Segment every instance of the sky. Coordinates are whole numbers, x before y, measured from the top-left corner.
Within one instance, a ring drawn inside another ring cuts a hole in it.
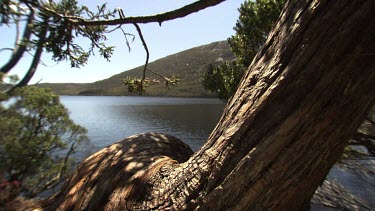
[[[238,18],[239,14],[238,9],[244,0],[226,0],[220,4],[200,11],[179,19],[163,22],[161,26],[157,23],[140,24],[144,38],[147,43],[150,54],[150,62],[187,49],[217,41],[225,40],[235,33],[233,29]],[[99,56],[91,56],[88,62],[84,67],[78,68],[71,68],[69,62],[61,62],[57,63],[51,60],[51,54],[44,53],[42,59],[44,65],[39,65],[38,69],[30,83],[89,83],[105,79],[122,72],[145,64],[146,54],[138,35],[131,44],[131,48],[130,53],[126,43],[126,41],[121,31],[118,30],[107,36],[107,44],[116,46],[114,53],[109,62]],[[107,1],[107,8],[121,8],[124,12],[125,16],[136,16],[151,15],[176,9],[195,1],[189,0],[125,0],[121,1],[109,0],[83,0],[78,2],[93,9]],[[14,40],[15,29],[2,26],[0,29],[0,48],[12,47]],[[21,79],[30,64],[31,56],[26,54],[21,62],[12,70],[11,74],[18,74]],[[2,65],[9,59],[10,51],[0,51],[0,65]],[[137,33],[133,25],[124,25],[123,28],[126,32],[137,35]]]

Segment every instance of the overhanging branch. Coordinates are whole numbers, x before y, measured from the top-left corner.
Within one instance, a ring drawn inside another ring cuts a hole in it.
[[[44,47],[43,45],[45,41],[47,32],[44,28],[40,34],[39,36],[39,40],[37,46],[37,48],[35,52],[34,57],[28,70],[26,74],[23,78],[18,84],[14,86],[9,90],[8,89],[7,93],[11,93],[17,88],[24,86],[26,86],[31,79],[35,73],[37,69],[39,62],[40,64],[40,59],[43,52]]]
[[[21,58],[23,54],[27,49],[27,47],[25,43],[22,42],[28,42],[33,32],[32,24],[34,20],[34,15],[35,11],[31,7],[30,12],[29,16],[28,14],[28,19],[25,25],[24,33],[23,33],[22,37],[22,41],[16,39],[17,45],[16,43],[16,47],[13,50],[12,56],[11,57],[6,64],[1,67],[0,68],[0,72],[3,73],[8,73],[18,62]]]
[[[158,22],[161,26],[162,22],[184,17],[188,15],[218,4],[226,0],[200,0],[188,5],[187,5],[175,10],[167,12],[154,15],[146,16],[141,16],[122,18],[110,20],[88,20],[81,17],[64,16],[60,14],[50,10],[43,8],[46,11],[53,14],[67,19],[71,22],[76,25],[84,25],[88,26],[89,25],[93,26],[106,25],[119,25],[123,24],[146,23]]]

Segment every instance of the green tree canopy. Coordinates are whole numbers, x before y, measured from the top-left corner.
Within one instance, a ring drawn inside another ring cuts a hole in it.
[[[69,118],[68,111],[59,101],[59,97],[48,90],[35,87],[24,87],[17,90],[12,97],[7,101],[3,101],[0,107],[0,172],[7,181],[19,181],[21,184],[21,192],[30,198],[41,192],[52,188],[57,185],[60,181],[70,173],[72,167],[75,163],[71,156],[82,143],[87,141],[86,131],[87,130],[76,124]]]
[[[260,0],[252,1],[248,0],[243,3],[239,9],[240,15],[235,27],[236,34],[227,39],[229,43],[232,51],[236,57],[236,61],[230,62],[226,62],[217,66],[211,66],[202,79],[203,86],[208,90],[218,94],[219,98],[223,100],[228,100],[234,93],[244,73],[258,51],[266,40],[269,33],[277,19],[284,5],[285,1],[283,0]]]

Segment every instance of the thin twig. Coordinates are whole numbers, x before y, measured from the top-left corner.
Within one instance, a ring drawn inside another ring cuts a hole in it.
[[[41,60],[38,62],[42,65],[47,67],[48,65]],[[34,57],[34,56],[30,51],[26,51],[26,54],[27,52],[30,56]]]
[[[130,43],[129,42],[127,36],[132,36],[133,37],[132,42],[134,41],[135,37],[135,35],[128,33],[125,32],[121,26],[120,28],[124,35],[126,42],[129,52],[131,51]]]
[[[161,78],[166,81],[171,82],[169,79],[169,78],[166,77],[159,73],[154,71],[149,68],[147,68],[147,70],[156,75],[160,77]]]
[[[117,29],[121,28],[121,25],[118,26],[110,30],[107,30],[106,33],[111,33],[117,30]]]
[[[147,45],[145,41],[141,30],[138,24],[137,23],[133,23],[133,24],[135,27],[139,35],[143,45],[146,52],[146,59],[143,71],[143,74],[141,82],[142,83],[144,82],[146,75],[147,66],[149,61],[149,51]]]
[[[19,19],[16,19],[15,23],[16,25],[16,31],[15,43],[14,45],[16,49],[17,47],[20,43],[21,42],[20,37],[20,28]]]
[[[115,30],[120,29],[122,32],[125,38],[127,47],[128,47],[130,53],[131,49],[130,44],[128,40],[127,36],[131,36],[133,37],[132,41],[134,41],[135,37],[135,35],[125,32],[123,28],[122,29],[122,25],[119,25],[119,26],[112,30],[108,31],[109,33],[114,31]]]
[[[2,48],[1,47],[0,52],[7,50],[13,51],[15,49],[11,48]]]
[[[40,84],[40,82],[44,79],[41,79],[37,81],[34,85],[36,85]]]

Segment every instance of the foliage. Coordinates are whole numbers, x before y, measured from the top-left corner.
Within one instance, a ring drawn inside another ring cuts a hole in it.
[[[232,96],[246,69],[250,64],[256,54],[267,38],[268,34],[278,17],[285,2],[284,0],[260,0],[252,1],[248,0],[243,3],[239,9],[240,15],[235,27],[236,34],[228,39],[232,51],[236,56],[236,62],[231,64],[225,63],[216,66],[211,66],[207,71],[202,79],[202,83],[206,89],[215,93],[218,94],[219,98],[226,101],[231,96]]]
[[[18,181],[14,181],[10,182],[6,180],[3,180],[0,176],[0,208],[5,207],[19,195],[20,186],[20,182]]]
[[[0,209],[1,211],[6,210],[6,211],[17,210],[25,210],[26,206],[27,208],[32,207],[36,207],[36,201],[32,199],[27,199],[24,197],[20,196],[20,182],[18,181],[14,181],[10,182],[6,180],[1,178],[1,174],[0,177]]]
[[[114,50],[114,46],[107,46],[105,42],[107,33],[112,32],[102,25],[94,26],[90,26],[79,24],[73,24],[71,19],[80,19],[87,18],[91,20],[107,20],[115,16],[117,10],[110,11],[106,8],[106,4],[97,7],[97,11],[91,11],[85,6],[80,6],[76,0],[42,1],[3,0],[0,7],[0,27],[10,27],[16,30],[14,48],[4,48],[0,50],[11,50],[12,54],[8,61],[3,64],[0,68],[0,72],[7,73],[19,62],[25,52],[31,54],[35,52],[29,69],[23,78],[16,87],[20,87],[27,84],[34,74],[40,61],[43,50],[52,55],[52,59],[57,62],[64,61],[69,61],[72,67],[78,68],[86,64],[89,57],[97,52],[104,58],[109,61]],[[77,38],[83,38],[85,45],[77,44]],[[20,27],[24,27],[22,36]],[[14,88],[6,90],[11,93]]]
[[[114,16],[116,11],[106,11],[106,4],[104,4],[100,7],[98,7],[98,11],[95,13],[91,11],[85,6],[78,6],[76,0],[63,0],[57,3],[49,1],[43,5],[45,10],[42,10],[40,14],[40,18],[47,21],[36,23],[41,27],[45,27],[47,22],[49,34],[45,45],[47,52],[52,52],[53,56],[52,56],[55,61],[69,60],[72,67],[79,67],[86,64],[89,56],[94,53],[94,49],[98,48],[100,55],[109,60],[113,52],[114,48],[113,46],[106,46],[104,42],[107,40],[106,35],[106,26],[75,26],[65,19],[58,16],[50,16],[51,10],[55,13],[64,14],[68,16],[81,16],[86,14],[88,16],[92,19],[97,19],[101,17],[107,19]],[[74,42],[76,37],[83,37],[88,38],[91,42],[89,49],[85,50],[79,45]]]
[[[32,197],[39,193],[52,188],[58,184],[70,171],[75,162],[71,157],[83,141],[87,140],[85,129],[73,123],[69,117],[67,109],[60,103],[59,97],[48,90],[34,87],[23,87],[15,90],[15,87],[26,85],[36,71],[43,50],[52,54],[52,59],[57,61],[69,60],[72,67],[79,67],[85,64],[89,56],[93,54],[95,49],[105,58],[109,59],[113,51],[113,47],[105,45],[106,26],[87,26],[73,25],[60,14],[71,17],[82,16],[94,19],[100,18],[107,19],[113,16],[114,11],[107,11],[104,3],[95,13],[84,6],[78,6],[78,2],[74,0],[45,1],[3,0],[0,7],[0,26],[16,28],[15,43],[10,59],[0,68],[0,84],[7,89],[1,93],[0,100],[0,134],[0,174],[8,182],[20,181],[20,192],[27,197]],[[12,86],[19,78],[8,74],[21,58],[25,52],[31,53],[35,53],[29,69],[22,80],[16,86]],[[79,36],[89,40],[89,46],[86,50],[75,42]],[[6,77],[11,84],[3,83]],[[22,36],[20,32],[20,27],[24,27]]]
[[[123,80],[124,85],[127,87],[129,93],[137,92],[140,94],[144,93],[145,91],[145,87],[149,86],[150,85],[152,81],[150,80],[143,80],[142,82],[142,79],[135,77],[129,77],[129,76],[124,79]]]
[[[284,0],[258,0],[254,1],[245,1],[239,9],[240,15],[235,27],[236,34],[229,38],[228,41],[233,51],[237,58],[238,62],[242,65],[247,68],[250,64],[253,58],[256,54],[267,38],[268,34],[269,33],[280,14],[285,2]]]
[[[124,80],[123,78],[123,83],[128,89],[128,93],[138,92],[140,95],[146,92],[145,88],[151,85],[152,84],[159,84],[160,82],[159,80],[150,78],[145,78],[144,80],[140,79],[141,78],[127,76]],[[170,85],[178,85],[180,81],[180,76],[176,74],[172,74],[171,78],[168,78],[157,73],[155,74],[159,75],[164,81],[164,83],[167,89],[170,89]]]
[[[215,66],[211,65],[206,73],[202,79],[204,88],[207,90],[213,91],[217,93],[220,99],[229,99],[236,89],[238,84],[244,74],[243,70],[245,69],[238,68],[238,65],[236,65],[236,62],[224,62],[219,66]]]
[[[52,188],[58,184],[62,179],[68,175],[75,162],[71,157],[82,143],[87,140],[86,134],[86,130],[80,126],[73,123],[69,117],[67,109],[60,103],[59,97],[48,90],[35,87],[24,87],[17,90],[11,98],[0,105],[0,133],[2,134],[0,138],[0,173],[9,181],[19,181],[21,184],[21,193],[28,197],[32,197],[41,192]]]

